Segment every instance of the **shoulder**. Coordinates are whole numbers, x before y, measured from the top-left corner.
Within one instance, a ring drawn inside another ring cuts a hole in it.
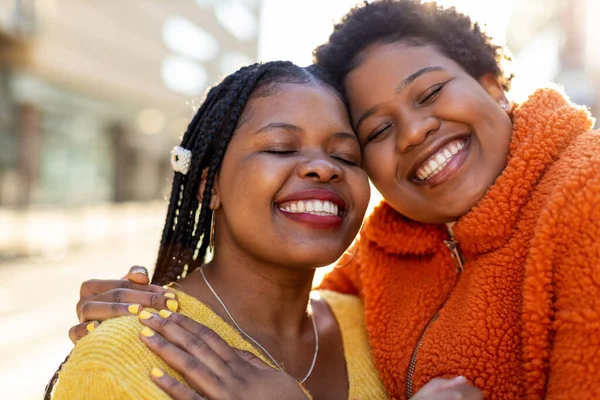
[[[153,366],[159,366],[166,367],[157,356],[144,345],[139,338],[139,333],[142,327],[136,316],[117,318],[103,322],[99,327],[78,342],[61,371],[55,393],[56,399],[83,398],[94,399],[165,398],[164,394],[150,381],[149,372]]]
[[[364,326],[364,303],[358,296],[354,295],[341,293],[328,290],[318,290],[314,294],[325,302],[338,322],[342,331],[345,327],[356,326]]]
[[[546,179],[552,188],[552,193],[545,207],[545,211],[552,216],[554,221],[562,225],[566,225],[574,229],[578,229],[587,222],[599,222],[589,220],[592,216],[596,216],[600,211],[600,131],[591,131],[577,137],[565,150],[550,170]]]
[[[79,341],[73,350],[68,363],[72,364],[81,361],[93,359],[104,361],[101,363],[97,363],[96,366],[109,365],[122,361],[124,357],[139,357],[139,351],[146,348],[138,338],[142,326],[134,315],[130,317],[122,317],[108,320],[99,325],[95,330]]]

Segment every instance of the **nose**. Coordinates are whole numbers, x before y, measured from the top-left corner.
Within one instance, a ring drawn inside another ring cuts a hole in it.
[[[398,132],[397,144],[397,148],[401,153],[405,153],[410,150],[410,149],[423,143],[429,134],[438,130],[440,126],[440,122],[436,117],[431,115],[423,116],[413,114],[412,116],[406,115],[405,121],[406,121]]]
[[[341,180],[343,176],[343,171],[341,167],[329,157],[323,154],[319,154],[311,157],[300,164],[297,170],[300,177],[304,179],[310,179],[319,182],[337,182]]]

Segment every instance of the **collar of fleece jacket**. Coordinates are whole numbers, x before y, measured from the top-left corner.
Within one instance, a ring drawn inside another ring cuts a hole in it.
[[[593,119],[585,108],[573,104],[558,91],[551,89],[539,89],[526,101],[514,109],[514,126],[506,168],[476,207],[457,222],[453,228],[455,238],[460,244],[462,251],[467,254],[478,254],[488,252],[505,244],[518,219],[520,209],[525,205],[531,193],[548,167],[556,160],[558,156],[577,136],[590,130],[593,125]],[[395,211],[384,201],[372,214],[361,233],[361,240],[366,240],[385,250],[388,254],[409,255],[424,255],[433,254],[448,236],[445,225],[431,225],[414,222],[402,216]]]

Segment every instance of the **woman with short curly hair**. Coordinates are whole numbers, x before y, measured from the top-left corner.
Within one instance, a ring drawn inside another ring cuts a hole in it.
[[[510,104],[505,95],[512,76],[504,71],[502,61],[509,61],[505,52],[464,15],[453,9],[413,0],[379,0],[356,7],[347,14],[326,43],[314,51],[316,61],[343,83],[348,97],[353,125],[362,147],[366,172],[385,199],[364,226],[354,257],[326,278],[322,287],[348,293],[360,293],[364,301],[369,335],[377,366],[392,398],[407,398],[432,377],[460,373],[486,392],[486,399],[600,398],[600,179],[600,135],[592,130],[593,120],[585,109],[572,104],[558,90],[539,89],[522,104]]]
[[[539,89],[521,104],[510,103],[506,96],[512,76],[502,68],[510,57],[468,18],[457,10],[415,0],[378,0],[354,7],[337,26],[327,43],[314,50],[316,62],[330,71],[345,88],[353,127],[361,145],[365,169],[385,200],[366,221],[353,253],[344,258],[322,284],[323,289],[360,295],[364,301],[365,319],[375,362],[390,398],[407,399],[432,378],[463,375],[492,399],[600,399],[600,176],[600,135],[592,130],[593,120],[586,109],[573,104],[561,93],[552,89]]]

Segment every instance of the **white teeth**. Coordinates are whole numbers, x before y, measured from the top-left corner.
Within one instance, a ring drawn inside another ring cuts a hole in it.
[[[330,216],[334,215],[335,216],[339,215],[338,206],[330,201],[326,201],[322,200],[313,199],[311,200],[304,200],[287,202],[278,206],[283,211],[291,213],[308,213],[317,215]]]
[[[324,211],[323,204],[322,202],[318,200],[314,200],[314,211],[318,212],[322,212]]]
[[[458,139],[449,143],[441,149],[439,150],[427,160],[416,170],[416,177],[420,180],[427,180],[432,178],[444,169],[444,168],[454,156],[464,148],[465,143],[463,139]]]

